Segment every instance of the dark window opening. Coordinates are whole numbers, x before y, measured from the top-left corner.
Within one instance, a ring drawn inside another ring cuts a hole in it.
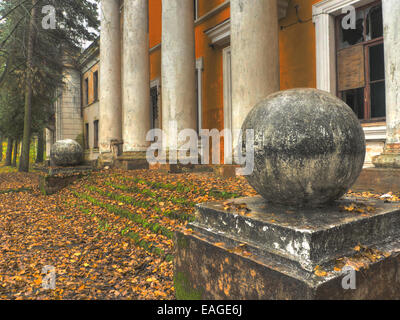
[[[197,20],[198,18],[198,2],[197,0],[193,0],[194,4],[194,20]]]
[[[150,104],[151,102],[150,110],[150,121],[151,129],[156,129],[158,126],[159,111],[158,106],[158,98],[159,100],[158,93],[158,86],[154,86],[150,88]],[[151,137],[151,141],[155,142],[155,137]]]
[[[199,111],[200,107],[199,102],[199,81],[199,69],[196,69],[195,74],[196,83],[195,84],[196,91],[195,95],[196,99],[196,120],[197,118],[196,125],[196,129],[197,133],[200,133],[199,122]]]
[[[93,147],[94,149],[98,149],[98,142],[99,126],[99,122],[100,121],[96,120],[94,122],[94,143]]]
[[[84,81],[84,104],[87,105],[89,104],[89,80],[87,77]]]
[[[157,125],[156,121],[158,118],[158,91],[157,86],[150,88],[151,104],[151,129],[153,129],[157,127]]]
[[[98,73],[97,71],[93,73],[93,83],[94,97],[94,101],[97,101],[98,99]]]
[[[343,93],[343,99],[352,109],[358,117],[359,119],[363,119],[364,117],[364,90],[363,88],[360,88],[356,89],[352,89],[348,90]]]
[[[370,88],[371,94],[370,92],[371,98],[371,118],[382,118],[386,116],[385,101],[385,82],[378,82],[380,83],[375,83],[371,84]]]
[[[338,34],[337,41],[338,91],[339,95],[353,110],[360,120],[382,120],[386,117],[385,96],[385,74],[384,51],[383,26],[382,17],[382,5],[380,1],[357,9],[356,13],[357,21],[355,30],[344,30],[342,27],[342,19],[344,15],[337,18],[337,26]]]
[[[367,11],[366,22],[366,36],[367,36],[366,40],[370,40],[378,38],[383,36],[383,25],[382,6],[380,5],[368,9]]]
[[[87,122],[85,125],[85,148],[88,149],[90,148],[89,143],[89,125]]]
[[[340,37],[339,35],[340,43],[340,49],[341,49],[354,45],[358,44],[364,41],[364,12],[362,11],[357,11],[356,16],[356,29],[344,29],[340,26]],[[340,18],[340,23],[341,25],[342,20]]]

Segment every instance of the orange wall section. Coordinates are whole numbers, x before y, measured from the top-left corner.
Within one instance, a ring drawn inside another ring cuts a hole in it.
[[[195,27],[196,49],[196,59],[203,57],[204,61],[203,80],[203,120],[202,127],[206,129],[213,129],[215,128],[220,130],[224,129],[224,121],[223,108],[224,104],[223,97],[223,65],[222,48],[212,48],[209,44],[209,37],[203,32],[206,30],[220,23],[229,18],[230,14],[230,9],[228,7],[209,19],[200,24]],[[215,6],[224,1],[209,1],[215,3]]]
[[[316,61],[315,38],[315,28],[312,22],[312,5],[320,0],[291,0],[289,4],[286,18],[279,20],[279,27],[284,26],[284,28],[279,30],[280,52],[280,84],[281,90],[302,87],[316,87]],[[229,6],[220,12],[199,24],[195,26],[196,50],[196,58],[204,57],[203,84],[203,128],[210,129],[216,128],[222,130],[224,125],[223,104],[223,67],[222,48],[210,48],[208,38],[204,31],[219,24],[230,17],[230,10]],[[161,43],[162,20],[161,15],[161,0],[149,0],[149,39],[151,48]],[[161,77],[161,48],[157,48],[150,55],[151,80]],[[198,17],[203,16],[226,0],[198,0]],[[295,5],[299,5],[299,17],[307,23],[297,23]]]
[[[279,26],[289,26],[279,30],[280,52],[280,71],[281,77],[280,82],[281,90],[303,87],[316,87],[316,61],[315,38],[315,28],[312,19],[312,5],[320,1],[318,0],[297,0],[290,1],[286,18],[280,20]],[[299,5],[299,17],[307,23],[296,23],[297,19],[296,14],[295,5]]]
[[[99,70],[99,63],[96,63],[95,65],[91,67],[88,71],[83,74],[82,79],[82,94],[83,92],[82,98],[82,102],[84,107],[93,103],[97,101],[94,100],[94,73]],[[85,80],[88,79],[88,101],[86,105],[84,99],[85,89]],[[99,90],[98,92],[98,97],[99,95]]]
[[[226,1],[227,0],[198,0],[198,17],[200,17],[206,14],[210,11]]]
[[[211,128],[223,129],[223,90],[222,57],[222,49],[212,49],[209,45],[209,40],[204,31],[220,23],[229,18],[230,11],[228,7],[209,19],[208,19],[195,27],[196,51],[196,58],[203,57],[204,61],[203,82],[203,128]],[[161,43],[162,20],[161,17],[161,0],[149,0],[149,39],[151,48]],[[150,79],[153,80],[161,77],[161,48],[158,48],[150,54]],[[199,15],[200,17],[225,1],[223,0],[199,0]]]
[[[149,2],[149,47],[151,48],[161,43],[162,20],[162,10],[161,1],[163,0],[148,0]]]

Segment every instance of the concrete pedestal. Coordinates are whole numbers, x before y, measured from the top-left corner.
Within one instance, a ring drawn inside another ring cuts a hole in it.
[[[196,221],[188,225],[188,229],[176,233],[175,248],[175,267],[174,274],[177,299],[376,299],[396,299],[400,297],[400,278],[397,271],[400,263],[400,205],[386,203],[379,201],[355,201],[355,199],[344,199],[322,209],[291,209],[271,206],[260,197],[237,199],[228,203],[211,203],[199,205],[196,214]],[[345,264],[355,268],[356,289],[345,289],[342,285],[343,279],[350,273],[342,271]],[[344,209],[353,205],[355,209],[351,212]]]
[[[400,168],[366,168],[362,170],[362,171],[356,182],[351,189],[354,191],[370,191],[378,193],[400,192]]]
[[[387,145],[384,152],[380,155],[374,157],[372,161],[375,167],[380,168],[396,168],[400,169],[400,152],[398,153],[389,153],[388,150],[388,145]]]
[[[38,170],[44,172],[39,177],[39,189],[43,195],[51,195],[56,193],[70,184],[83,176],[88,175],[92,173],[94,169],[92,166],[84,165],[79,166],[71,167],[55,167],[45,168],[47,167],[38,168]]]

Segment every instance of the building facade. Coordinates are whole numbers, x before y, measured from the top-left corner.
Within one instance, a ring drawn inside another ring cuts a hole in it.
[[[81,58],[82,113],[81,132],[84,133],[88,160],[100,157],[106,161],[121,156],[134,158],[145,151],[151,143],[145,138],[151,128],[162,128],[167,136],[162,146],[167,150],[180,148],[173,143],[173,129],[219,129],[239,129],[251,108],[261,99],[273,92],[292,88],[309,87],[328,91],[346,101],[358,116],[366,134],[367,151],[366,166],[372,166],[372,158],[377,165],[400,166],[400,36],[400,1],[393,0],[158,0],[124,1],[114,0],[102,0],[101,38],[85,51]],[[348,6],[355,8],[354,20],[350,19],[353,12]]]

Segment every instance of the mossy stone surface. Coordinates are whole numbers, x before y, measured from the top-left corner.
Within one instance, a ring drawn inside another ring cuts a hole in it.
[[[255,106],[248,115],[242,127],[245,136],[246,130],[254,129],[254,172],[246,177],[251,186],[269,202],[285,206],[304,207],[316,207],[321,206],[340,198],[355,182],[362,170],[366,151],[364,133],[359,121],[349,106],[338,98],[326,92],[314,89],[293,89],[272,94]],[[246,151],[246,139],[243,139],[242,150]]]

